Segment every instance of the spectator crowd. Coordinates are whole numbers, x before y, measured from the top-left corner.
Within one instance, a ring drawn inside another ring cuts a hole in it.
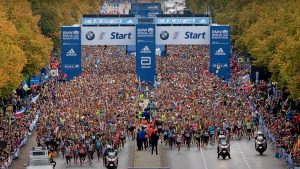
[[[7,168],[11,164],[13,160],[18,158],[20,149],[27,141],[32,132],[33,128],[37,121],[37,112],[36,105],[35,101],[38,96],[39,91],[40,93],[40,88],[38,87],[27,88],[26,86],[21,86],[16,89],[16,92],[9,97],[0,98],[0,109],[1,107],[0,120],[0,163],[2,168]]]

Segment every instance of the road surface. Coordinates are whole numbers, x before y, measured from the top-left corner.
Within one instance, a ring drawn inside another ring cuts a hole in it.
[[[269,149],[261,156],[255,151],[254,146],[254,140],[249,141],[245,138],[239,141],[231,141],[231,159],[226,158],[224,161],[220,156],[220,160],[217,159],[217,151],[216,146],[209,145],[206,149],[202,148],[199,152],[195,145],[188,151],[186,147],[182,147],[179,153],[176,148],[171,151],[169,147],[164,146],[164,158],[163,162],[165,167],[169,167],[172,169],[242,169],[287,169],[284,167],[284,163],[274,157],[274,153]]]

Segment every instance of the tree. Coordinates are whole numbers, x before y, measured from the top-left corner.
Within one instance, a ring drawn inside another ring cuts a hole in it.
[[[22,50],[19,46],[19,44],[18,40],[21,36],[18,32],[13,23],[7,20],[4,7],[0,4],[0,40],[1,38],[0,45],[0,96],[5,96],[9,94],[20,84],[22,77],[22,73],[23,68],[26,63],[27,62],[25,53]]]
[[[39,16],[33,16],[31,11],[31,7],[29,2],[21,0],[7,0],[2,2],[5,6],[8,19],[14,23],[17,30],[20,34],[19,45],[25,53],[27,59],[27,63],[23,69],[23,73],[28,75],[37,74],[45,65],[49,64],[50,59],[49,55],[52,49],[52,44],[51,39],[47,38],[42,34],[38,25],[39,20]]]
[[[205,0],[201,2],[202,6],[201,7],[193,5],[192,7],[199,11],[205,12],[203,6],[209,6],[212,11],[214,20],[218,23],[223,24],[231,24],[231,34],[233,40],[239,48],[246,52],[250,53],[254,60],[254,65],[262,68],[266,68],[272,75],[271,80],[276,81],[279,87],[290,93],[292,98],[297,101],[300,101],[300,72],[299,68],[300,62],[300,38],[299,34],[300,22],[300,0],[226,0]],[[189,4],[200,4],[200,0],[189,0]]]
[[[60,28],[64,25],[68,25],[79,24],[81,18],[83,14],[98,14],[99,4],[102,2],[98,0],[55,0],[57,1],[49,0],[29,0],[31,4],[34,15],[40,15],[41,19],[39,23],[43,34],[48,37],[52,38],[55,48],[60,48]]]

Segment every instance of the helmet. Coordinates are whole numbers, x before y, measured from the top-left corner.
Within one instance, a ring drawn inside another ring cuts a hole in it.
[[[113,147],[111,145],[106,145],[108,146],[105,148],[110,149]]]
[[[263,133],[261,131],[257,131],[256,135],[263,135]]]

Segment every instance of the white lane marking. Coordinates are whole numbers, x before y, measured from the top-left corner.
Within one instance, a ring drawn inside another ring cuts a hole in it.
[[[248,169],[252,169],[243,151],[241,148],[240,144],[237,142],[236,141],[237,148],[239,151],[242,157],[248,168]]]
[[[204,153],[202,149],[200,149],[201,154],[203,163],[205,168],[206,169],[208,169],[207,162],[205,158],[205,157]]]

